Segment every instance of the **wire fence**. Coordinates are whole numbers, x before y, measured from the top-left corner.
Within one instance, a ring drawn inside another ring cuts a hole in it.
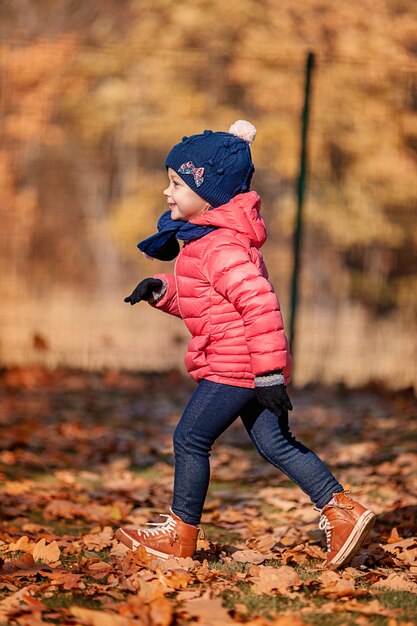
[[[122,300],[142,278],[162,270],[172,271],[172,265],[142,259],[135,243],[155,231],[156,219],[164,209],[165,155],[181,137],[208,128],[225,131],[236,118],[249,119],[259,130],[252,152],[256,170],[252,186],[260,193],[269,236],[263,252],[288,328],[296,197],[304,82],[304,55],[290,59],[271,54],[207,58],[196,51],[124,49],[122,45],[88,46],[70,37],[53,41],[0,41],[0,363],[4,366],[37,363],[52,367],[63,365],[85,368],[121,368],[145,370],[183,369],[183,357],[189,337],[183,323],[143,305],[129,308]],[[417,67],[317,56],[312,92],[307,195],[305,208],[294,382],[300,385],[317,382],[359,385],[378,380],[391,387],[417,386]]]

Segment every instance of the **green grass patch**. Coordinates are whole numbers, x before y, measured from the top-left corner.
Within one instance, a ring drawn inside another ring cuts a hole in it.
[[[270,616],[273,613],[277,613],[289,610],[297,611],[303,606],[303,602],[299,598],[291,599],[281,595],[259,595],[250,590],[249,586],[239,582],[240,591],[224,591],[222,594],[224,606],[229,609],[233,609],[236,604],[244,604],[247,608],[248,612],[250,616],[260,615],[266,617]]]
[[[241,535],[236,531],[209,524],[204,524],[204,530],[206,538],[213,543],[217,543],[223,545],[234,545],[241,544],[243,541]]]
[[[251,484],[242,482],[237,484],[233,481],[220,481],[212,480],[210,482],[209,491],[208,493],[213,495],[220,491],[231,491],[232,495],[236,494],[236,489],[240,493],[247,491],[252,491],[256,492],[255,486]]]
[[[250,565],[246,563],[230,562],[225,563],[217,560],[213,561],[208,562],[210,569],[224,572],[225,574],[236,573],[242,573],[248,571]]]
[[[82,534],[86,534],[91,532],[92,524],[81,520],[69,520],[45,519],[41,510],[36,510],[27,512],[27,516],[30,522],[33,523],[46,526],[52,529],[55,534],[59,536],[71,535],[72,536],[78,537]]]
[[[103,561],[110,563],[114,557],[112,557],[110,553],[111,549],[112,548],[105,548],[101,550],[96,552],[94,550],[94,554]],[[92,551],[89,551],[90,555]]]
[[[139,476],[149,480],[161,478],[166,477],[165,472],[160,469],[155,469],[155,464],[151,464],[142,466],[136,465],[131,465],[129,468],[130,471]]]
[[[59,560],[61,561],[63,567],[66,568],[70,569],[74,569],[74,565],[78,564],[84,555],[81,553],[75,553],[77,554],[69,555],[65,556],[61,555]]]
[[[21,558],[26,554],[25,552],[20,550],[16,550],[11,552],[5,553],[1,555],[4,560],[10,561],[12,560],[16,560]]]
[[[85,593],[76,592],[78,593],[64,592],[66,593],[55,593],[51,596],[45,595],[40,596],[40,600],[51,609],[60,609],[62,608],[67,609],[73,605],[79,606],[85,608],[96,609],[100,609],[101,605],[99,601],[88,595]]]
[[[306,624],[310,624],[313,626],[357,626],[356,620],[359,614],[347,612],[340,612],[342,613],[320,614],[321,613],[307,615],[303,615],[303,620]],[[379,616],[366,616],[367,623],[371,626],[387,626],[388,621],[385,617]]]
[[[315,567],[319,564],[322,565],[322,560],[318,559],[309,558],[306,563],[306,566],[301,565],[297,564],[292,565],[296,571],[299,576],[300,580],[307,582],[311,580],[311,579],[316,580],[321,576],[323,570],[319,570],[311,571],[306,569],[306,567],[310,568]],[[277,561],[273,561],[269,562],[264,562],[267,563],[274,567],[280,567],[280,563]]]
[[[408,592],[394,591],[382,591],[377,597],[380,603],[384,605],[386,608],[395,609],[395,608],[402,609],[407,613],[408,621],[412,617],[417,618],[417,595]]]
[[[283,595],[278,594],[264,595],[259,595],[251,591],[250,586],[245,583],[241,582],[236,585],[241,589],[238,591],[224,591],[222,594],[224,606],[229,609],[233,609],[238,604],[242,604],[246,606],[248,613],[248,617],[262,616],[268,618],[272,618],[274,614],[290,611],[295,613],[299,612],[302,607],[307,605],[303,601],[303,596],[295,598],[289,598]],[[309,606],[313,602],[317,607],[317,611],[313,610],[303,615],[302,619],[305,623],[314,626],[355,626],[359,613],[346,612],[326,614],[321,613],[320,608],[328,603],[329,599],[319,596],[315,596],[314,593],[308,593]],[[371,626],[387,626],[388,622],[387,618],[380,616],[365,616]],[[405,620],[412,618],[411,613],[407,613],[407,618],[401,618]],[[304,587],[301,591],[308,592],[308,589]]]

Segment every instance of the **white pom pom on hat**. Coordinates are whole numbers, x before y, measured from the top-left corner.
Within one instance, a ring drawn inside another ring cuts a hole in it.
[[[245,141],[249,144],[252,144],[255,139],[257,131],[255,126],[248,121],[244,120],[238,120],[232,124],[229,129],[228,132],[240,138]]]

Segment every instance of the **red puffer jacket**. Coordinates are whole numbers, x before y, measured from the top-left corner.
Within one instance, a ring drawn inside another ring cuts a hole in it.
[[[205,379],[224,384],[254,388],[254,376],[283,368],[286,385],[290,382],[292,360],[284,330],[280,307],[272,286],[268,279],[268,273],[259,250],[266,240],[266,230],[264,222],[259,214],[261,202],[257,192],[251,191],[236,196],[228,203],[191,220],[195,224],[216,226],[221,227],[199,239],[185,244],[175,262],[174,275],[162,273],[154,276],[167,282],[168,288],[163,297],[153,306],[183,319],[192,336],[185,359],[187,370],[195,380]]]

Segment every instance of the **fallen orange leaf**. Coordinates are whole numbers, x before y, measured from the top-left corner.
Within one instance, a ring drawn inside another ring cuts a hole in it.
[[[284,565],[278,568],[267,566],[260,566],[257,568],[253,582],[252,590],[258,594],[270,594],[274,592],[291,597],[295,596],[294,590],[299,589],[302,583],[297,573],[293,568]],[[249,573],[252,573],[252,568]]]
[[[276,539],[270,534],[266,534],[259,537],[254,537],[249,539],[245,542],[248,548],[255,551],[263,553],[269,554],[271,549],[276,543]]]
[[[33,548],[34,544],[29,542],[29,538],[25,535],[22,535],[16,542],[10,543],[4,551],[5,553],[9,552],[20,551],[28,552],[32,553]]]
[[[55,540],[48,545],[47,546],[44,537],[38,542],[33,549],[32,555],[35,562],[41,561],[47,563],[52,563],[58,561],[60,556],[60,550]]]
[[[71,606],[69,609],[70,613],[76,617],[80,624],[84,626],[132,626],[135,622],[128,618],[114,613],[107,613],[103,611],[93,610],[75,606]],[[139,622],[136,622],[139,625]]]
[[[250,549],[236,550],[231,556],[235,562],[244,563],[258,564],[262,563],[266,560],[270,560],[275,558],[277,556],[273,553],[262,553],[258,551]]]
[[[186,588],[189,584],[193,582],[195,578],[191,574],[184,570],[175,570],[164,573],[160,572],[158,573],[159,579],[163,584],[170,588],[175,589],[181,589]]]
[[[184,608],[187,614],[191,617],[197,618],[200,626],[226,626],[230,624],[235,624],[227,610],[223,607],[221,598],[212,598],[208,591],[203,597],[195,599],[189,600],[185,603]]]
[[[98,551],[103,549],[112,545],[112,542],[114,535],[113,529],[109,526],[105,526],[100,532],[95,533],[87,534],[82,537],[82,541],[89,550],[94,550]]]
[[[391,531],[389,538],[388,537],[387,543],[396,543],[402,540],[404,538],[399,535],[396,527],[394,527]]]
[[[373,584],[372,587],[375,588],[409,592],[415,594],[417,593],[417,584],[411,580],[404,574],[391,573],[385,580],[381,580]]]
[[[166,598],[160,598],[150,604],[150,612],[151,622],[152,626],[168,626],[172,623],[173,613],[173,609],[171,601]]]
[[[81,581],[83,575],[79,574],[61,570],[57,571],[56,570],[51,572],[45,571],[42,572],[42,576],[49,578],[56,585],[62,586],[64,590],[79,589],[85,589],[86,585]]]

